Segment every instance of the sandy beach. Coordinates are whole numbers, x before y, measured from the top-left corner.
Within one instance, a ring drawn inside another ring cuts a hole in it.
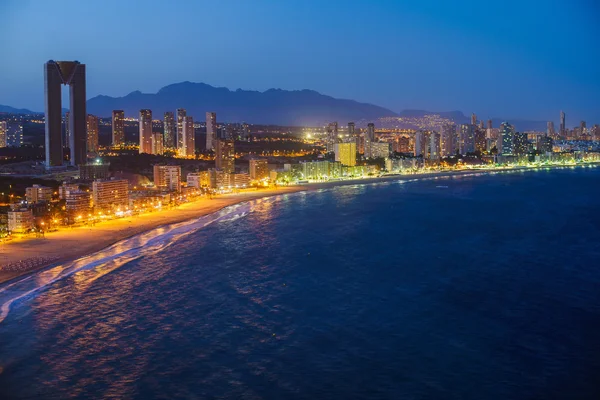
[[[240,193],[220,195],[210,199],[203,198],[168,210],[108,221],[99,222],[93,227],[83,226],[70,229],[64,228],[55,232],[46,233],[45,238],[33,238],[17,239],[0,245],[0,284],[56,263],[70,261],[103,249],[117,242],[137,234],[165,225],[182,222],[213,213],[225,207],[239,203],[256,199],[294,192],[315,190],[347,185],[366,184],[389,181],[441,177],[455,175],[490,173],[499,171],[471,170],[462,170],[433,173],[402,175],[389,175],[375,178],[325,182],[250,191]]]

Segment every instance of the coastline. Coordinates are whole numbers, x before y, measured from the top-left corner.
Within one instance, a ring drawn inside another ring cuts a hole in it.
[[[191,220],[216,212],[226,207],[253,200],[291,193],[328,189],[339,186],[371,184],[401,180],[431,179],[462,175],[483,174],[487,175],[500,172],[533,171],[544,169],[567,168],[572,166],[547,166],[538,168],[518,167],[495,170],[475,169],[399,175],[387,175],[376,178],[321,182],[221,195],[212,199],[202,199],[181,205],[172,209],[132,217],[100,222],[93,227],[84,226],[47,233],[44,238],[28,238],[0,244],[0,284],[8,282],[55,264],[71,261],[101,250],[130,237],[164,226]],[[13,270],[3,270],[3,266],[12,265],[22,261],[26,262],[30,259],[31,267]]]

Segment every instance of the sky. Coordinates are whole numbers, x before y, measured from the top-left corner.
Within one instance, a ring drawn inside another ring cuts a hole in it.
[[[484,120],[490,117],[558,121],[560,109],[567,113],[567,125],[573,126],[585,119],[589,125],[600,122],[600,3],[596,0],[507,0],[501,1],[437,0],[345,0],[173,0],[169,1],[103,0],[0,0],[0,104],[43,111],[43,63],[49,60],[77,60],[86,64],[88,99],[97,95],[123,96],[135,90],[152,93],[169,84],[184,81],[202,82],[232,89],[312,89],[328,95],[376,104],[397,112],[407,108],[440,111],[460,110],[469,116],[472,111]]]

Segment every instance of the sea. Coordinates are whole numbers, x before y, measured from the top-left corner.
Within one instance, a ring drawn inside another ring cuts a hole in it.
[[[352,185],[276,196],[236,205],[195,220],[155,229],[78,260],[54,266],[0,286],[0,399],[549,399],[600,399],[600,166],[459,175]]]

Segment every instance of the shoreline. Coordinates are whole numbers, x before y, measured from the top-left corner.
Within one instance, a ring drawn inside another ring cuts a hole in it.
[[[284,194],[329,189],[340,186],[373,184],[401,180],[418,180],[477,174],[487,174],[521,171],[536,171],[544,169],[568,168],[585,166],[589,164],[534,167],[519,167],[500,169],[481,169],[446,171],[426,173],[387,175],[374,178],[319,182],[222,195],[211,199],[202,198],[193,202],[183,204],[175,208],[141,215],[100,222],[92,227],[84,226],[47,233],[44,238],[26,238],[0,244],[0,285],[54,265],[75,260],[106,248],[128,238],[165,226],[192,220],[217,212],[229,206],[245,202]],[[4,270],[8,266],[18,265],[20,261],[24,265],[24,269]],[[68,256],[64,253],[69,248]]]

